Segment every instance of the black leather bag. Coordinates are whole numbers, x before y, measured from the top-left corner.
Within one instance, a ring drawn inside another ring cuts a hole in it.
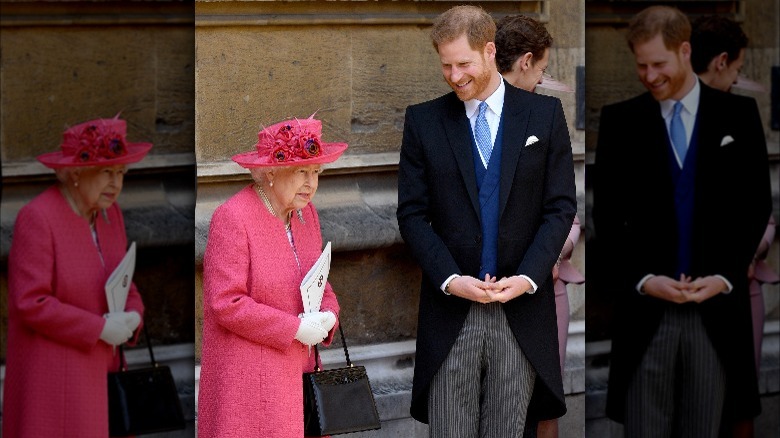
[[[377,429],[381,427],[368,377],[364,366],[354,366],[350,360],[343,330],[340,323],[339,328],[346,359],[347,367],[329,370],[320,370],[320,360],[318,350],[315,344],[315,371],[303,374],[304,398],[304,430],[306,436],[323,436]]]
[[[160,366],[155,360],[145,325],[144,333],[149,351],[152,367],[134,370],[127,370],[123,349],[120,345],[120,357],[121,369],[117,372],[109,372],[108,377],[109,419],[109,436],[128,436],[182,429],[186,426],[179,397],[170,368],[166,366]]]

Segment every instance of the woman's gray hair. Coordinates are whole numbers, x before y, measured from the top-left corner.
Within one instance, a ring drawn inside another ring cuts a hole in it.
[[[266,176],[267,173],[273,171],[277,169],[277,167],[254,167],[249,169],[252,178],[254,182],[262,186],[268,183],[268,179]]]
[[[62,167],[54,169],[56,176],[59,181],[64,184],[69,184],[71,180],[71,175],[75,172],[80,172],[88,168],[88,165],[83,167]]]

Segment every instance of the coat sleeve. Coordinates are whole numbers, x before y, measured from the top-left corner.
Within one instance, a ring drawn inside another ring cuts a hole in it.
[[[567,259],[570,259],[574,248],[577,244],[579,240],[581,232],[581,224],[578,217],[575,215],[571,229],[568,236],[568,240],[572,242],[572,248],[566,252],[563,257]]]
[[[145,309],[142,298],[134,281],[132,282],[130,287],[125,305],[125,311],[135,311],[141,316],[141,322],[135,331],[132,337],[127,343],[127,345],[132,346],[136,345],[144,324],[144,315]],[[128,244],[125,225],[122,212],[115,203],[118,222],[118,228],[114,229],[114,233],[119,236],[121,248],[127,248]]]
[[[323,345],[327,346],[331,344],[336,330],[337,330],[340,323],[340,307],[338,303],[336,295],[330,282],[326,282],[326,286],[324,291],[322,300],[320,306],[320,311],[331,311],[337,318],[337,322],[328,334],[328,335],[322,343]],[[313,222],[313,226],[316,231],[318,238],[317,247],[322,249],[323,245],[320,231],[321,227],[317,211],[313,204],[309,204],[312,215]]]
[[[739,149],[744,155],[743,161],[735,160],[731,163],[732,189],[731,199],[735,200],[734,205],[729,205],[734,211],[739,212],[734,226],[744,237],[726,248],[732,256],[717,259],[720,266],[712,273],[723,275],[732,282],[741,277],[745,277],[746,268],[752,261],[766,231],[767,221],[772,211],[771,183],[769,177],[769,164],[765,137],[757,104],[755,99],[740,97],[739,102],[743,105],[738,113],[744,117],[742,124],[745,134],[750,139]],[[738,252],[736,247],[741,246]]]
[[[250,295],[247,287],[250,265],[250,257],[247,232],[240,220],[228,209],[223,206],[216,210],[212,219],[204,259],[204,304],[218,323],[226,329],[253,342],[266,345],[281,350],[286,350],[292,343],[300,323],[299,317],[255,301]]]
[[[461,274],[460,269],[445,244],[432,228],[429,212],[431,202],[427,182],[428,161],[424,151],[424,147],[417,132],[414,110],[411,106],[406,111],[399,166],[398,185],[398,199],[397,218],[402,238],[420,265],[423,273],[437,287],[453,274]]]
[[[527,275],[540,285],[548,278],[559,256],[564,243],[570,231],[576,211],[576,188],[574,178],[573,158],[568,130],[560,101],[556,99],[552,113],[552,120],[550,124],[550,143],[547,154],[546,167],[543,174],[545,179],[541,221],[533,240],[525,254],[516,272],[519,275]]]
[[[55,294],[57,280],[54,276],[55,269],[54,236],[46,215],[35,209],[23,208],[19,213],[15,222],[13,241],[9,256],[9,304],[14,313],[25,326],[57,342],[88,351],[96,345],[106,321],[102,316],[73,305],[62,302]]]
[[[621,283],[617,289],[623,290],[627,288],[633,290],[642,277],[650,272],[637,270],[631,270],[640,274],[630,275],[626,260],[637,258],[627,251],[641,251],[641,248],[625,249],[624,245],[637,245],[626,237],[624,226],[627,220],[625,208],[621,208],[629,195],[625,177],[621,174],[629,167],[630,162],[619,154],[622,141],[621,121],[619,119],[620,109],[613,106],[604,106],[601,112],[593,176],[593,195],[592,214],[595,233],[599,243],[599,249],[597,261],[602,269],[621,273]]]

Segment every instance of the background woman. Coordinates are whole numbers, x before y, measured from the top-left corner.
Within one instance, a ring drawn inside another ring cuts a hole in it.
[[[321,143],[321,121],[310,118],[303,120],[290,120],[278,123],[259,131],[256,150],[236,155],[232,159],[252,172],[253,182],[217,208],[212,218],[204,260],[204,321],[202,363],[198,407],[198,433],[200,437],[241,437],[286,438],[303,436],[302,373],[313,370],[314,358],[309,347],[323,341],[330,342],[340,308],[331,287],[327,283],[319,312],[303,314],[300,286],[302,279],[319,257],[323,247],[318,215],[311,201],[317,189],[321,164],[335,161],[347,147],[345,143]]]
[[[39,161],[56,172],[59,182],[36,197],[20,211],[16,219],[9,257],[9,296],[8,345],[4,394],[3,435],[9,437],[106,437],[108,433],[107,373],[118,367],[115,347],[128,341],[141,323],[143,304],[135,285],[131,285],[124,311],[109,314],[104,283],[126,253],[127,241],[122,213],[116,201],[121,191],[127,164],[140,161],[153,146],[149,143],[126,143],[126,122],[117,118],[99,119],[76,125],[65,131],[60,150],[38,156]]]

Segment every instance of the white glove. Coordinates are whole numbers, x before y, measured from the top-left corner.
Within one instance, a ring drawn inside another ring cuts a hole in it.
[[[135,330],[139,327],[141,320],[140,315],[135,311],[131,311],[127,312],[120,312],[126,325],[131,332],[135,332]]]
[[[102,331],[99,338],[111,346],[118,346],[126,342],[132,335],[132,331],[127,326],[121,317],[116,313],[108,315]]]
[[[301,322],[295,335],[295,339],[308,346],[316,345],[324,340],[328,333],[322,326],[320,322],[320,316],[316,313],[309,313],[311,314],[306,314],[301,318]]]
[[[329,311],[322,312],[315,312],[315,314],[319,315],[319,319],[320,323],[325,331],[328,332],[333,328],[337,320],[333,312]]]

